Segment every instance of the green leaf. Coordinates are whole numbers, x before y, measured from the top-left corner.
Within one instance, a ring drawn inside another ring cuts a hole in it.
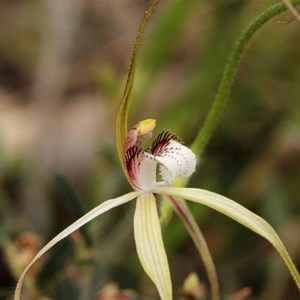
[[[21,292],[25,277],[27,273],[35,262],[41,257],[56,244],[63,239],[81,227],[100,215],[109,210],[130,201],[138,196],[142,192],[132,192],[124,195],[117,198],[108,200],[102,203],[98,206],[93,209],[62,231],[51,240],[41,249],[27,266],[21,275],[18,281],[17,286],[15,291],[14,300],[18,300],[21,299]]]
[[[224,214],[265,238],[271,243],[278,252],[282,258],[289,270],[299,290],[300,290],[300,275],[280,238],[275,231],[264,219],[250,211],[238,203],[223,196],[206,190],[191,188],[169,188],[157,188],[155,193],[183,198],[198,203],[203,204]]]
[[[134,218],[134,234],[138,256],[145,271],[157,287],[159,294],[162,300],[172,300],[172,286],[169,267],[163,242],[159,218],[157,210],[156,201],[154,195],[150,193],[143,193],[138,198],[136,202],[136,208]]]

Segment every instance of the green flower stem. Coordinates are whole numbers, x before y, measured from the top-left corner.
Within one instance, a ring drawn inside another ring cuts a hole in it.
[[[220,290],[218,278],[215,265],[213,260],[209,249],[204,236],[203,235],[188,207],[185,201],[177,198],[173,196],[169,196],[168,198],[172,204],[175,211],[180,218],[183,222],[185,226],[193,240],[196,247],[203,261],[207,274],[210,283],[211,291],[211,300],[220,300]]]
[[[237,41],[230,55],[224,71],[222,79],[220,84],[212,107],[203,125],[195,139],[194,143],[192,145],[192,150],[196,153],[200,155],[203,151],[215,129],[221,116],[223,110],[227,102],[228,98],[238,66],[249,42],[256,32],[268,21],[275,16],[287,10],[287,6],[282,1],[272,6],[256,17],[253,22],[252,21]],[[300,0],[290,1],[295,5],[300,4]]]
[[[124,156],[124,146],[127,134],[128,128],[128,115],[130,104],[131,99],[130,97],[133,85],[136,68],[137,62],[140,52],[144,37],[145,31],[148,25],[150,19],[155,9],[159,2],[159,0],[151,0],[149,6],[145,13],[139,28],[131,58],[131,62],[124,91],[121,103],[118,111],[116,123],[116,130],[117,146],[119,158],[125,175],[130,183],[127,173],[125,165]]]

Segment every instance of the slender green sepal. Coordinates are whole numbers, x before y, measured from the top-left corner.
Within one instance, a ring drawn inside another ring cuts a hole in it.
[[[291,274],[300,292],[300,277],[299,273],[280,238],[275,231],[264,219],[250,211],[241,205],[234,201],[221,195],[205,190],[193,188],[165,188],[159,188],[155,191],[159,194],[177,197],[192,201],[198,203],[203,204],[224,214],[253,231],[260,235],[269,241],[279,253],[285,263]]]
[[[162,300],[172,300],[172,286],[170,272],[167,258],[163,242],[156,202],[154,195],[150,193],[143,193],[138,198],[136,202],[136,208],[134,216],[134,234],[138,256],[145,271],[154,283]]]
[[[145,31],[148,25],[150,19],[159,1],[160,0],[151,0],[148,8],[145,13],[139,28],[135,44],[131,58],[131,62],[123,95],[121,103],[118,111],[116,123],[116,132],[117,148],[119,157],[122,167],[124,173],[131,184],[126,169],[124,158],[124,146],[127,134],[128,128],[128,115],[130,104],[131,99],[130,97],[134,81],[135,74],[137,62],[140,52],[144,37]]]
[[[142,192],[132,192],[117,198],[108,200],[102,203],[98,206],[93,209],[62,231],[51,240],[41,249],[27,266],[21,275],[18,281],[15,291],[14,300],[20,300],[21,296],[22,288],[24,281],[26,275],[34,263],[49,250],[56,244],[63,239],[68,236],[81,227],[100,215],[109,210],[132,200],[138,196]]]

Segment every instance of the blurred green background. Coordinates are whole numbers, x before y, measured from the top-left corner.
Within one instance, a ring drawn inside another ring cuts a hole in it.
[[[21,1],[1,0],[0,5],[0,299],[11,299],[17,276],[41,246],[70,223],[102,201],[129,191],[129,186],[121,171],[116,152],[115,137],[115,120],[139,23],[147,6],[147,0],[27,0]],[[268,220],[278,231],[296,264],[300,267],[300,46],[300,23],[281,23],[291,15],[286,12],[270,22],[255,36],[238,70],[230,99],[217,130],[200,160],[198,170],[190,182],[190,186],[205,188],[230,197]],[[136,76],[129,125],[149,116],[158,120],[157,132],[166,128],[176,133],[189,145],[202,125],[213,101],[226,61],[235,41],[249,22],[259,13],[276,2],[269,0],[202,0],[164,0],[159,6],[147,32]],[[155,288],[144,273],[136,255],[132,231],[133,204],[128,204],[111,211],[95,220],[51,250],[33,269],[27,279],[26,299],[157,299]],[[270,245],[258,236],[224,216],[204,207],[190,205],[203,231],[216,263],[224,299],[299,299],[299,294],[283,263]],[[191,240],[180,221],[175,215],[163,232],[173,278],[175,299],[183,298],[182,285],[189,272],[196,272],[206,287],[207,279],[203,265]],[[246,298],[242,296],[244,287],[251,287],[252,293]],[[210,299],[203,293],[202,299]]]

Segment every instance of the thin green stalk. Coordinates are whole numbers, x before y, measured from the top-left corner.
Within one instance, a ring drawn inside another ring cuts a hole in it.
[[[237,41],[230,55],[223,74],[213,105],[203,125],[195,139],[194,143],[191,145],[194,152],[200,155],[203,151],[215,129],[221,116],[223,110],[227,102],[228,98],[238,66],[249,42],[257,31],[268,21],[275,16],[287,10],[287,6],[282,2],[272,6],[256,17],[254,21],[250,23],[244,32]],[[300,4],[300,0],[290,1],[295,5]]]
[[[152,15],[160,0],[152,0],[149,4],[148,8],[145,13],[139,28],[131,58],[131,62],[123,95],[121,103],[118,111],[116,123],[116,134],[118,154],[124,173],[128,179],[124,158],[124,146],[127,134],[128,128],[128,115],[131,99],[130,97],[133,85],[135,74],[137,62],[143,42],[145,31]],[[130,182],[130,180],[127,181]]]
[[[220,300],[220,288],[217,274],[215,265],[213,259],[206,241],[204,236],[197,224],[188,206],[185,201],[172,196],[169,197],[169,199],[173,206],[173,208],[177,214],[183,222],[185,226],[193,240],[196,247],[203,261],[207,274],[210,285],[211,291],[211,300]]]

